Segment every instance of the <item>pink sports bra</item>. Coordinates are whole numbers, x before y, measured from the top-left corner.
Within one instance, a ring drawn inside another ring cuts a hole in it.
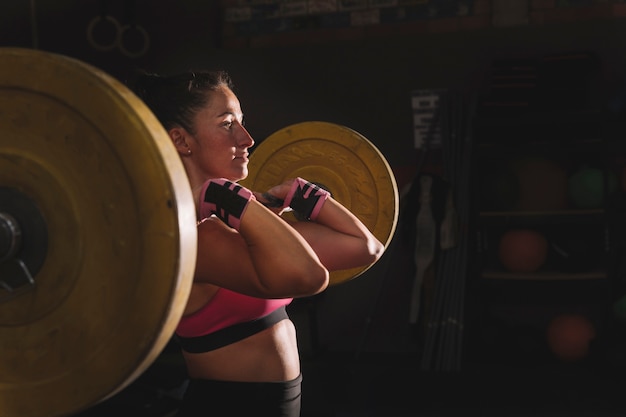
[[[288,317],[285,308],[291,302],[293,298],[277,299],[262,299],[245,295],[222,288],[220,288],[209,302],[201,309],[187,316],[182,317],[176,329],[176,335],[183,350],[196,353],[208,351],[230,344],[259,332]]]

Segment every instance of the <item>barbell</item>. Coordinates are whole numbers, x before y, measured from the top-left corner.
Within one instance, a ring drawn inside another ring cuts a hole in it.
[[[190,292],[196,260],[197,233],[195,207],[186,173],[167,133],[145,104],[124,85],[101,70],[76,59],[54,53],[20,48],[0,48],[0,257],[0,417],[53,417],[73,415],[111,397],[129,385],[151,365],[172,337]],[[388,163],[372,143],[352,129],[326,122],[305,122],[282,129],[262,141],[251,153],[248,178],[241,183],[260,192],[290,176],[300,176],[325,186],[335,198],[354,212],[387,247],[395,230],[399,208],[397,185]],[[331,273],[331,286],[358,276],[370,266]]]

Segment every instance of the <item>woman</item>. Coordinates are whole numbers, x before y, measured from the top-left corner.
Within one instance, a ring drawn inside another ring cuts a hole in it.
[[[136,91],[164,126],[181,158],[192,188],[198,215],[198,255],[192,290],[176,334],[181,346],[190,380],[179,416],[300,416],[301,376],[295,328],[284,310],[293,298],[318,294],[328,286],[329,271],[372,264],[382,255],[384,247],[360,221],[326,192],[301,178],[291,179],[268,190],[250,191],[235,183],[247,177],[248,151],[255,142],[244,126],[244,116],[229,75],[221,71],[203,71],[170,76],[143,74],[137,81]],[[309,220],[289,223],[279,216],[288,206]]]

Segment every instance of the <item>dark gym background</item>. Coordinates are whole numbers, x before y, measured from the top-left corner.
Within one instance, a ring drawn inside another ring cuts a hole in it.
[[[579,52],[592,53],[600,63],[590,104],[623,120],[626,66],[626,2],[614,0],[583,0],[475,1],[428,0],[405,2],[441,12],[397,23],[378,23],[331,28],[299,27],[280,33],[257,32],[237,33],[237,26],[224,20],[224,10],[239,3],[213,0],[109,0],[4,0],[0,5],[0,46],[13,46],[45,50],[81,59],[126,82],[136,68],[162,72],[208,67],[226,69],[233,75],[246,117],[246,126],[258,142],[288,124],[318,120],[346,125],[364,135],[378,147],[393,168],[400,190],[406,193],[416,172],[441,173],[441,160],[436,148],[427,154],[414,146],[411,92],[418,90],[441,89],[477,94],[483,90],[495,61],[532,59]],[[566,365],[556,360],[532,361],[519,346],[527,342],[520,333],[516,349],[501,351],[491,359],[481,351],[481,338],[472,336],[475,295],[468,284],[462,366],[452,371],[424,370],[420,364],[424,334],[408,326],[408,295],[413,275],[412,253],[396,234],[382,260],[355,280],[333,287],[314,299],[298,301],[292,314],[299,330],[305,375],[303,416],[570,416],[626,416],[622,398],[626,385],[626,345],[620,332],[582,361]],[[109,415],[127,410],[134,415],[166,416],[175,408],[176,394],[172,394],[184,378],[173,346],[134,386],[84,415]],[[118,50],[100,51],[90,46],[86,34],[89,22],[104,11],[122,21],[143,26],[150,38],[149,50],[138,58],[127,57]],[[624,292],[624,276],[613,274],[616,289]],[[494,328],[491,338],[513,337],[501,328]],[[470,261],[467,280],[474,279]],[[566,154],[570,151],[565,144],[560,151]],[[406,226],[399,221],[398,232]]]

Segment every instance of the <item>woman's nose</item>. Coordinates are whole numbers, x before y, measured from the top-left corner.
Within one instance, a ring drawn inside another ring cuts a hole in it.
[[[254,140],[247,130],[243,125],[239,125],[240,128],[239,131],[237,138],[238,145],[242,146],[249,147],[253,146],[255,142]]]

